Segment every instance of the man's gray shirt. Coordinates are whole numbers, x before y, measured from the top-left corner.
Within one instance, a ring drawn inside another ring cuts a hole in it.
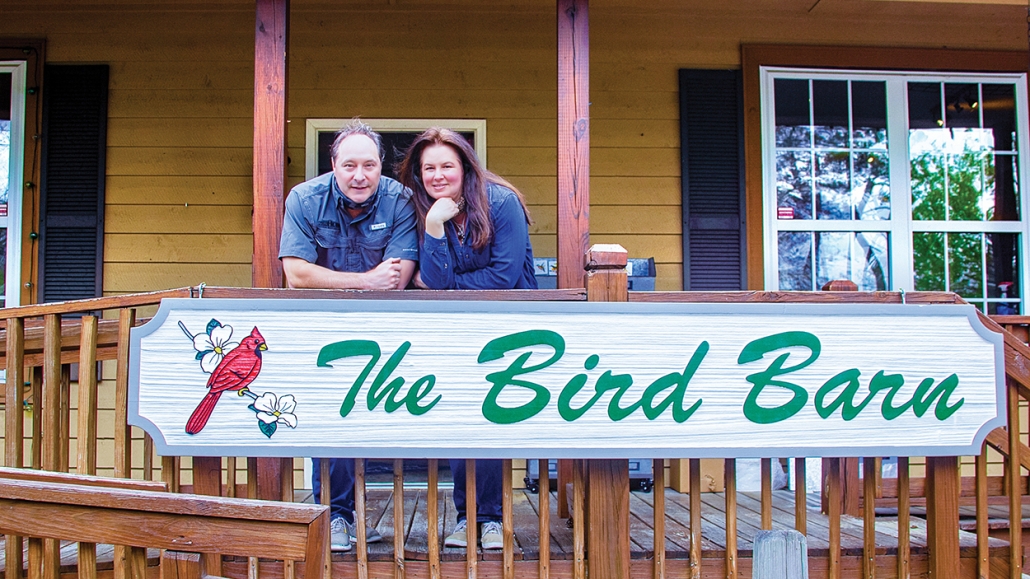
[[[386,259],[395,258],[418,261],[418,254],[415,211],[408,191],[396,180],[384,176],[380,178],[372,207],[352,218],[344,206],[342,193],[335,182],[334,173],[330,172],[300,184],[293,188],[286,200],[279,258],[295,257],[334,271],[360,273],[373,269]]]

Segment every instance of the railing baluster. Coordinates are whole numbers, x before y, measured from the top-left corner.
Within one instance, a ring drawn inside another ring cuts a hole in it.
[[[393,463],[393,481],[394,547],[394,560],[395,564],[394,573],[395,579],[405,579],[405,554],[404,550],[406,525],[404,515],[404,461],[396,458]]]
[[[90,315],[84,315],[81,321],[79,373],[78,382],[77,437],[77,474],[96,475],[97,389],[96,371],[97,317]],[[80,543],[78,547],[78,579],[95,579],[97,574],[96,565],[96,545],[91,543]]]
[[[5,463],[7,467],[23,467],[24,425],[24,407],[23,384],[25,379],[23,362],[24,350],[24,320],[20,318],[9,318],[6,323],[6,371],[5,424]],[[22,549],[23,541],[21,536],[7,535],[5,546],[5,578],[15,578],[21,576],[24,559]]]
[[[585,579],[586,575],[585,544],[585,484],[585,460],[573,460],[573,504],[572,509],[574,558],[573,567],[573,579]]]
[[[328,506],[331,505],[331,486],[330,463],[329,459],[324,458],[319,461],[320,489],[319,504]],[[323,564],[323,579],[332,579],[331,537],[326,535],[325,556]],[[254,478],[250,468],[250,460],[248,457],[248,487],[252,478]]]
[[[164,456],[160,458],[162,462],[161,471],[161,480],[167,484],[170,492],[176,493],[180,492],[180,477],[179,473],[180,465],[180,457]]]
[[[550,500],[549,459],[538,459],[538,498],[539,520],[539,546],[538,579],[549,579],[550,565]]]
[[[356,514],[354,523],[357,535],[356,555],[357,559],[357,571],[358,579],[368,579],[368,561],[366,527],[366,514],[365,510],[366,494],[365,458],[355,459],[355,504]]]
[[[802,535],[807,535],[807,461],[806,457],[794,458],[795,474],[795,529],[799,531]]]
[[[702,550],[701,543],[702,539],[701,516],[701,461],[697,459],[689,459],[689,487],[690,547],[690,579],[700,579],[702,568]]]
[[[827,479],[827,493],[828,497],[827,504],[827,512],[829,531],[829,559],[828,563],[829,573],[829,579],[840,579],[841,530],[842,490],[842,477],[841,468],[843,459],[837,458],[831,458],[823,462],[829,466],[829,471]]]
[[[226,457],[226,497],[237,497],[237,492],[236,488],[238,475],[237,474],[237,457]]]
[[[143,443],[143,469],[142,476],[144,480],[153,481],[154,444],[153,440],[149,433],[144,432]]]
[[[32,412],[33,417],[31,425],[31,467],[37,470],[42,469],[42,367],[35,367],[30,369],[30,375],[32,398]]]
[[[513,499],[512,476],[512,461],[505,458],[502,462],[502,514],[503,560],[502,573],[504,579],[514,579],[514,534],[512,505]]]
[[[737,538],[737,513],[735,459],[726,459],[724,463],[725,493],[725,503],[726,551],[725,555],[726,579],[736,579],[738,567]]]
[[[282,498],[284,502],[294,502],[294,458],[282,458],[282,478],[281,482],[282,486]],[[284,579],[295,579],[295,560],[283,560],[283,569]],[[231,459],[233,468],[232,469],[231,483],[233,495],[229,496],[235,496],[236,474],[236,457],[230,457],[227,462]]]
[[[439,505],[438,484],[438,459],[428,459],[427,489],[427,507],[429,574],[431,579],[440,579],[441,574],[440,563],[440,528],[438,503]]]
[[[654,484],[653,489],[654,496],[653,509],[653,524],[654,528],[653,543],[653,579],[665,579],[665,476],[664,459],[655,459],[652,464],[653,480]]]
[[[71,405],[70,401],[71,393],[71,373],[69,364],[61,364],[60,369],[60,400],[59,421],[58,470],[65,473],[69,472],[70,464],[70,419]]]
[[[115,403],[115,424],[114,443],[115,449],[114,474],[115,478],[131,478],[131,431],[127,422],[128,396],[129,337],[131,328],[134,327],[136,311],[132,308],[124,308],[119,311],[119,325],[116,382]],[[124,575],[119,578],[117,562],[116,564],[116,579],[122,579]]]
[[[1022,480],[1019,456],[1020,441],[1019,402],[1020,398],[1016,384],[1010,381],[1007,384],[1009,451],[1007,459],[1009,478],[1009,544],[1017,546],[1022,545]],[[1010,548],[1010,579],[1022,579],[1022,548]]]
[[[56,314],[47,314],[44,318],[43,394],[41,409],[41,420],[43,429],[42,464],[44,470],[53,471],[60,471],[61,447],[62,442],[61,429],[61,316]],[[43,543],[43,574],[45,579],[59,579],[60,551],[59,542],[55,539],[45,539]]]
[[[768,458],[760,459],[761,471],[761,526],[762,530],[772,530],[772,473],[771,469],[772,459]]]
[[[987,447],[986,442],[982,448],[981,453],[975,457],[976,524],[977,546],[977,579],[989,579],[990,572],[989,559],[988,512],[987,477]]]
[[[898,535],[897,576],[902,579],[908,579],[910,572],[910,482],[909,457],[898,457]]]
[[[875,515],[876,489],[876,473],[877,461],[871,457],[864,457],[863,472],[864,493],[863,500],[863,576],[867,579],[875,579],[876,569],[876,554]]]
[[[478,498],[476,484],[476,461],[470,459],[465,461],[466,489],[466,520],[467,524],[466,537],[466,570],[468,579],[477,579],[477,541],[478,537],[477,520],[477,502]]]

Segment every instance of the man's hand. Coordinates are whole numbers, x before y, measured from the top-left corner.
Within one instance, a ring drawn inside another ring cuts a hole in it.
[[[389,290],[398,289],[400,282],[402,272],[401,259],[397,258],[391,258],[384,261],[376,267],[364,274],[366,283],[365,289],[378,290]]]
[[[460,211],[457,204],[451,199],[444,197],[436,200],[427,214],[426,219],[426,233],[438,239],[445,237],[444,228],[444,223],[456,216]]]

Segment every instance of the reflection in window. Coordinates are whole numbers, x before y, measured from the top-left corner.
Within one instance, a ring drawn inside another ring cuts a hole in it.
[[[970,233],[918,232],[913,234],[913,245],[915,276],[915,290],[920,291],[952,291],[989,313],[1014,314],[1019,312],[1019,247],[1020,235],[1015,233]]]
[[[779,290],[814,291],[819,289],[829,281],[847,279],[855,282],[860,291],[879,291],[889,288],[888,233],[884,232],[780,232],[778,236],[779,260]]]

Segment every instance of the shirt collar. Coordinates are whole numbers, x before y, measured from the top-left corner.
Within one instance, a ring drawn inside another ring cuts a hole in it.
[[[367,199],[361,203],[357,203],[348,198],[339,187],[334,175],[330,178],[331,184],[331,189],[337,201],[337,204],[342,213],[346,213],[345,209],[360,209],[365,213],[369,213],[371,209],[375,207],[378,201],[379,197],[378,191],[382,184],[381,179],[375,192]]]

